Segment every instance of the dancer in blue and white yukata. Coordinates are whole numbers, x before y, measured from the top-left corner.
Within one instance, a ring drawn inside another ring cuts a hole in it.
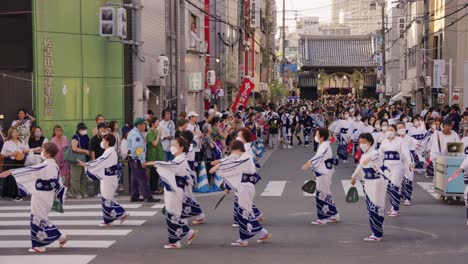
[[[183,209],[182,214],[182,219],[193,217],[197,217],[192,221],[192,224],[197,225],[202,224],[206,222],[206,217],[202,210],[200,205],[198,201],[193,193],[193,188],[196,177],[196,165],[195,158],[194,145],[193,141],[194,137],[193,133],[189,131],[183,131],[180,136],[188,142],[193,142],[189,144],[189,149],[186,155],[187,162],[189,166],[190,177],[187,182],[187,184],[184,189]]]
[[[372,234],[363,240],[367,242],[374,242],[381,241],[383,234],[383,227],[385,211],[385,201],[387,184],[383,176],[383,172],[381,170],[381,160],[378,153],[375,149],[374,144],[374,139],[370,133],[360,134],[359,141],[359,145],[363,153],[359,164],[352,176],[352,185],[354,185],[357,180],[364,181],[364,189],[366,197],[366,202]]]
[[[435,173],[434,168],[434,161],[431,160],[430,153],[430,149],[432,146],[433,134],[439,129],[437,124],[439,123],[434,120],[429,120],[428,123],[430,129],[428,130],[424,136],[424,138],[421,142],[422,155],[423,155],[427,164],[426,169],[426,177],[429,178],[433,178]]]
[[[263,243],[270,239],[272,235],[266,229],[262,227],[260,223],[254,214],[253,201],[255,194],[255,185],[258,180],[255,175],[256,167],[249,152],[244,148],[244,143],[238,140],[234,140],[230,145],[231,155],[224,159],[213,162],[214,167],[209,171],[213,173],[217,172],[218,175],[224,179],[225,185],[236,192],[236,197],[238,205],[236,209],[236,213],[239,226],[239,239],[232,243],[231,246],[243,247],[248,246],[248,240],[259,233],[258,243]]]
[[[328,140],[329,136],[329,131],[325,128],[318,128],[314,139],[319,145],[316,155],[302,166],[303,170],[312,169],[316,177],[316,198],[317,220],[310,223],[314,225],[324,225],[328,223],[336,223],[340,222],[340,218],[331,191],[332,178],[335,171],[332,166],[336,164],[330,144]]]
[[[416,149],[417,141],[413,137],[409,137],[406,133],[406,127],[404,123],[397,123],[397,132],[400,137],[403,141],[403,144],[407,147],[410,152],[411,160],[404,160],[404,176],[402,186],[402,197],[405,206],[410,206],[413,194],[413,185],[415,164],[419,161],[419,157],[416,153]]]
[[[353,121],[351,122],[352,126],[352,130],[350,138],[353,144],[353,150],[354,156],[353,154],[355,165],[359,162],[356,158],[356,153],[358,150],[358,137],[361,133],[365,133],[361,131],[363,131],[365,126],[363,120],[362,122],[362,117],[360,113],[355,113],[355,114],[352,118]]]
[[[57,240],[59,241],[59,247],[63,247],[68,240],[48,218],[50,211],[55,199],[63,206],[66,189],[60,182],[60,174],[59,167],[56,162],[55,157],[58,152],[57,146],[53,143],[44,143],[41,158],[45,161],[40,164],[28,167],[10,170],[0,173],[0,178],[4,178],[11,175],[15,178],[18,186],[19,192],[22,196],[31,195],[31,214],[30,218],[32,247],[28,252],[35,253],[42,253],[46,252],[46,246]]]
[[[338,143],[338,147],[337,151],[339,158],[343,161],[344,165],[348,163],[348,156],[347,147],[348,141],[349,141],[353,131],[352,132],[353,128],[352,121],[349,120],[350,116],[348,110],[345,110],[342,119],[335,121],[333,125],[330,129],[336,136],[337,138]]]
[[[288,112],[290,111],[286,111],[281,117],[282,125],[283,145],[283,148],[292,148],[291,144],[292,140],[292,129],[293,119],[294,117]]]
[[[468,226],[468,157],[465,157],[465,159],[458,170],[454,173],[464,173],[464,179],[465,187],[464,194],[464,198],[466,210],[466,215],[467,219],[466,226]],[[467,147],[466,145],[465,148]]]
[[[77,165],[84,167],[87,176],[94,181],[100,181],[100,192],[102,196],[101,202],[103,215],[103,221],[100,226],[105,227],[109,227],[113,225],[114,221],[119,220],[121,224],[128,219],[129,215],[115,199],[115,193],[119,184],[119,176],[121,173],[122,166],[118,161],[118,156],[114,147],[116,143],[116,138],[111,134],[106,134],[103,138],[99,146],[106,151],[101,156],[95,160],[86,163],[79,161]]]
[[[247,128],[243,128],[238,131],[236,140],[238,140],[244,143],[244,148],[246,153],[252,160],[257,168],[260,168],[260,165],[257,160],[251,146],[252,135],[253,135],[251,131]],[[237,228],[239,225],[237,218],[238,204],[238,199],[237,194],[234,200],[234,218],[232,226]],[[265,221],[263,215],[254,203],[253,205],[253,211],[256,219],[261,222]],[[256,178],[258,183],[261,179],[260,175],[256,172],[250,175],[245,175],[249,177],[253,176]],[[226,186],[227,190],[229,190],[229,186]]]
[[[391,210],[387,213],[391,217],[395,217],[399,216],[399,211],[401,195],[401,191],[404,175],[404,163],[409,164],[411,160],[410,153],[402,138],[396,136],[397,127],[394,125],[388,125],[386,135],[388,138],[383,141],[380,147],[379,152],[380,159],[383,161],[382,170],[387,180],[388,185],[387,189],[391,206]]]
[[[408,135],[416,140],[415,149],[412,153],[414,159],[415,165],[415,170],[419,172],[422,172],[424,168],[424,159],[422,154],[423,154],[422,142],[424,139],[427,131],[425,127],[425,125],[420,118],[416,116],[412,118],[412,125],[408,125],[408,130]]]
[[[191,179],[188,163],[186,159],[186,154],[189,149],[188,143],[183,137],[179,137],[174,140],[170,149],[171,153],[175,158],[171,161],[166,162],[162,161],[155,161],[146,163],[147,166],[155,166],[157,171],[160,175],[161,181],[165,189],[164,196],[164,200],[166,211],[166,221],[168,228],[168,237],[169,243],[164,246],[165,249],[177,249],[182,248],[180,240],[186,236],[188,237],[187,243],[190,245],[198,235],[198,230],[193,230],[188,227],[186,219],[182,219],[183,211],[185,208],[183,207],[185,194],[185,189],[190,177]]]

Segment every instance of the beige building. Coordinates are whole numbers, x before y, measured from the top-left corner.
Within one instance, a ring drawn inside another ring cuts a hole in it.
[[[380,8],[371,8],[371,0],[331,0],[331,16],[333,24],[345,24],[351,28],[351,35],[362,35],[373,34],[377,30],[381,29],[381,13]]]

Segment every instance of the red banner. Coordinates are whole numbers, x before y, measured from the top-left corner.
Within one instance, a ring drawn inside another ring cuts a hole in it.
[[[239,92],[231,108],[235,113],[237,110],[239,105],[243,105],[245,109],[247,104],[250,93],[251,93],[255,86],[256,85],[247,78],[244,78],[244,79],[240,87]]]

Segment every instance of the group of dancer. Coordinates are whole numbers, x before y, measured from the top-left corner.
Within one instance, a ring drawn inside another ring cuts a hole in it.
[[[197,217],[192,221],[193,225],[201,224],[206,221],[206,217],[192,191],[195,179],[193,144],[193,134],[189,131],[184,131],[181,136],[175,139],[170,149],[171,153],[175,158],[169,162],[161,161],[147,162],[145,166],[154,166],[158,172],[165,190],[164,195],[165,215],[168,233],[168,243],[163,248],[170,249],[177,249],[182,247],[181,240],[186,237],[189,245],[197,238],[199,231],[188,227],[188,218]],[[239,228],[239,238],[230,244],[234,246],[243,247],[248,246],[248,240],[258,234],[257,243],[267,242],[273,235],[260,225],[263,217],[253,201],[255,193],[255,185],[261,178],[256,171],[259,166],[251,147],[253,134],[249,129],[243,128],[238,133],[237,138],[230,143],[230,156],[213,162],[211,172],[223,177],[226,188],[226,195],[231,191],[235,192],[233,226]],[[57,146],[52,143],[45,143],[41,155],[45,162],[38,165],[0,172],[0,179],[13,174],[17,182],[21,195],[31,195],[31,235],[32,247],[29,251],[35,253],[41,253],[46,252],[46,246],[58,240],[60,248],[64,246],[68,240],[48,218],[52,205],[56,202],[63,205],[66,188],[60,180],[58,166],[55,159],[58,151]],[[100,181],[102,201],[103,222],[99,225],[103,227],[111,227],[116,220],[122,224],[130,216],[114,197],[118,184],[121,167],[114,147],[116,139],[112,134],[107,134],[102,138],[101,147],[106,150],[103,155],[94,161],[87,162],[77,161],[77,165],[85,167],[87,176],[93,180]]]
[[[372,233],[363,241],[372,242],[382,240],[386,196],[388,195],[391,207],[387,213],[388,217],[399,217],[400,201],[403,200],[405,206],[410,206],[413,196],[413,181],[415,172],[423,172],[426,164],[426,177],[434,177],[434,164],[437,157],[447,153],[446,146],[448,142],[460,142],[460,137],[452,129],[453,122],[449,119],[443,120],[440,126],[438,121],[430,120],[428,124],[429,130],[419,117],[412,118],[410,123],[404,114],[398,119],[388,119],[388,116],[384,116],[380,119],[374,116],[361,118],[361,113],[346,109],[339,115],[340,119],[332,123],[329,128],[316,129],[315,140],[319,145],[316,155],[302,166],[304,170],[312,169],[316,178],[316,205],[318,219],[311,223],[315,225],[340,222],[340,217],[330,190],[334,171],[333,166],[338,164],[338,160],[334,157],[329,140],[333,134],[338,140],[337,154],[343,164],[347,164],[351,144],[354,150],[354,160],[357,166],[352,176],[352,186],[358,181],[362,184],[365,195],[370,225]],[[465,192],[465,200],[467,207],[467,226],[468,224],[468,186]],[[463,163],[458,172],[468,169],[468,161]],[[468,179],[465,175],[465,183],[468,184]]]
[[[357,166],[351,178],[353,186],[359,180],[364,190],[372,235],[367,236],[364,241],[374,242],[382,240],[386,197],[388,193],[391,207],[387,214],[391,217],[399,217],[400,201],[404,200],[404,205],[410,206],[413,195],[413,180],[415,171],[422,172],[426,163],[425,171],[428,177],[434,176],[434,162],[436,158],[446,152],[446,143],[460,141],[459,136],[452,130],[452,122],[445,119],[440,127],[438,120],[430,120],[425,124],[421,117],[416,116],[409,120],[406,114],[389,117],[386,111],[364,116],[364,112],[352,106],[337,112],[338,119],[328,126],[321,120],[314,120],[318,117],[323,118],[322,113],[312,116],[310,106],[301,106],[299,111],[304,107],[305,141],[309,144],[309,136],[318,147],[315,156],[303,165],[303,170],[312,169],[316,178],[316,197],[317,219],[311,224],[322,225],[341,221],[331,190],[332,178],[340,159],[346,165],[350,153],[354,151],[354,161]],[[198,237],[198,230],[189,227],[188,219],[193,217],[192,226],[206,223],[206,216],[193,193],[196,176],[195,145],[192,132],[184,130],[172,143],[170,150],[175,159],[168,161],[146,162],[147,167],[154,166],[160,176],[164,191],[165,216],[168,234],[168,242],[163,248],[170,249],[178,249],[182,247],[181,241],[186,238],[189,245]],[[254,203],[255,185],[262,179],[257,172],[259,165],[252,147],[254,136],[249,128],[238,129],[237,137],[229,143],[229,156],[212,162],[210,173],[215,174],[223,179],[226,194],[235,193],[232,226],[239,229],[239,237],[230,244],[240,248],[248,245],[250,239],[257,236],[257,243],[263,243],[271,239],[272,234],[261,225],[263,216]],[[2,172],[0,177],[14,176],[22,194],[31,196],[31,252],[41,253],[46,251],[46,246],[58,240],[60,248],[64,246],[68,240],[48,218],[53,203],[63,204],[66,189],[60,180],[58,166],[54,158],[58,151],[57,146],[52,143],[45,143],[41,155],[45,162],[34,166]],[[105,151],[103,155],[94,161],[86,162],[77,161],[77,165],[84,167],[89,178],[100,182],[102,201],[103,222],[99,226],[111,227],[116,221],[122,223],[130,216],[115,199],[115,191],[118,185],[121,168],[115,148],[116,140],[112,134],[107,134],[102,139],[101,146]],[[289,118],[287,111],[270,112],[272,117]],[[337,159],[331,147],[332,138],[337,138]],[[290,136],[288,129],[290,122],[285,122],[286,136]],[[459,170],[468,169],[467,161]],[[467,202],[467,219],[468,217],[468,194],[464,194]],[[292,138],[288,138],[287,143],[291,142]],[[313,127],[312,123],[320,124]]]

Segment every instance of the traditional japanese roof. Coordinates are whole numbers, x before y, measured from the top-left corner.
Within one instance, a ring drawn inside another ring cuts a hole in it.
[[[376,67],[373,58],[373,44],[370,36],[314,36],[302,35],[300,42],[303,68],[326,67],[351,67],[355,68]]]

